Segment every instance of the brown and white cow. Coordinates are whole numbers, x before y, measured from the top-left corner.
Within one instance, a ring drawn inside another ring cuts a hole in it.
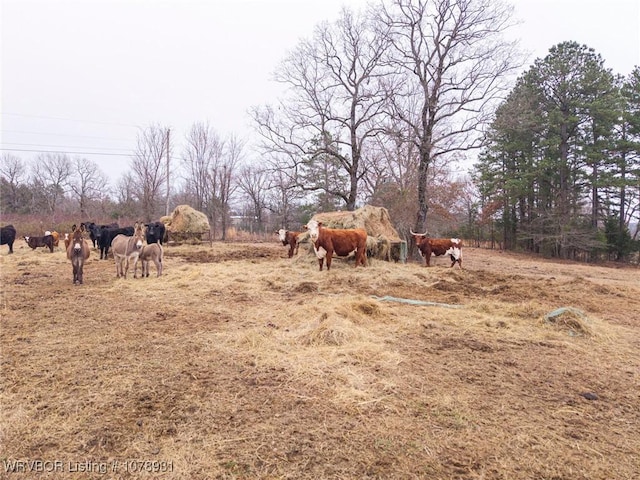
[[[462,243],[460,239],[455,238],[447,239],[429,238],[426,233],[422,234],[417,234],[410,230],[421,256],[425,258],[426,264],[425,266],[430,266],[430,258],[433,253],[436,256],[449,255],[452,261],[451,266],[452,268],[457,262],[461,270],[462,268]]]
[[[346,256],[355,250],[355,268],[360,264],[365,267],[366,257],[366,248],[367,234],[364,229],[330,229],[323,226],[322,222],[311,220],[303,227],[309,231],[309,236],[318,259],[320,272],[323,268],[323,262],[326,257],[327,270],[329,270],[332,262],[332,257],[334,253],[338,256]]]
[[[275,233],[278,234],[280,240],[284,246],[289,245],[288,257],[291,258],[294,254],[297,255],[299,247],[298,241],[298,237],[301,232],[289,231],[281,229]]]

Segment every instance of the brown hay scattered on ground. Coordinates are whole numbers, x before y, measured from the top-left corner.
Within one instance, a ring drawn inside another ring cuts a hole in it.
[[[545,322],[573,336],[581,336],[579,335],[589,336],[593,336],[593,330],[592,321],[588,319],[584,312],[572,307],[562,307],[545,315]]]
[[[344,345],[353,341],[357,340],[360,332],[350,321],[344,318],[333,316],[323,313],[317,320],[313,321],[298,334],[298,340],[302,345],[311,346],[327,345],[338,346]]]
[[[116,280],[113,260],[98,261],[94,251],[85,268],[85,285],[71,285],[71,267],[61,250],[48,255],[18,247],[14,255],[0,254],[3,287],[1,339],[0,438],[5,459],[82,461],[141,460],[172,461],[173,471],[148,478],[185,479],[226,478],[577,478],[604,479],[637,477],[640,372],[639,343],[640,280],[636,269],[611,269],[466,248],[465,270],[449,269],[446,263],[429,268],[378,261],[359,269],[337,260],[330,271],[319,272],[315,260],[300,256],[291,260],[274,240],[273,245],[237,244],[167,247],[165,274],[159,278]],[[572,317],[558,316],[555,325],[545,322],[544,315],[566,304],[584,311],[591,334],[567,335],[568,328],[579,329]],[[463,305],[460,309],[377,301],[374,296]],[[30,478],[34,475],[4,472],[0,478]],[[141,478],[141,474],[121,471],[118,478]],[[67,478],[53,473],[42,478]]]

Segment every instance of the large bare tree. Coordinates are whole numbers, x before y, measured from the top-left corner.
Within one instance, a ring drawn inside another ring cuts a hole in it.
[[[84,219],[88,218],[88,214],[87,210],[91,201],[98,200],[107,193],[104,188],[107,183],[107,177],[100,169],[97,163],[82,157],[77,157],[72,161],[73,174],[69,185],[79,204],[81,217]]]
[[[40,199],[44,204],[48,212],[54,217],[57,210],[58,203],[63,198],[68,187],[72,172],[72,163],[70,159],[67,155],[59,153],[44,153],[37,156],[32,166],[32,179],[35,189],[40,195]]]
[[[413,228],[419,231],[425,231],[428,208],[428,173],[430,165],[437,157],[481,147],[482,141],[482,129],[487,123],[496,101],[505,94],[509,86],[510,74],[515,74],[521,65],[515,43],[504,40],[503,33],[510,25],[512,8],[499,0],[394,0],[388,4],[381,4],[379,20],[390,28],[391,47],[387,61],[400,72],[387,87],[392,115],[406,124],[407,141],[413,142],[418,151],[417,217]]]
[[[19,191],[20,187],[26,184],[28,177],[26,165],[22,159],[16,155],[4,153],[0,159],[0,175],[3,181],[0,202],[0,212],[15,212],[19,210],[20,196]]]
[[[186,187],[188,194],[193,200],[196,208],[206,213],[211,222],[214,238],[220,228],[222,240],[225,240],[230,212],[230,203],[234,192],[237,186],[233,180],[235,172],[244,154],[244,142],[233,135],[224,139],[207,123],[200,122],[194,124],[187,135],[185,148],[182,157],[182,162],[185,172]]]
[[[185,173],[186,187],[196,209],[207,213],[213,219],[213,199],[219,195],[218,188],[214,174],[217,166],[221,164],[225,143],[216,131],[206,122],[197,122],[192,127],[186,137],[186,142],[182,156],[182,165]]]
[[[264,214],[266,209],[269,189],[270,189],[271,181],[269,174],[262,166],[251,164],[243,166],[239,171],[236,180],[239,190],[241,191],[249,205],[255,220],[256,227],[261,231],[264,226]]]
[[[288,96],[282,99],[277,107],[254,108],[252,114],[267,151],[275,154],[279,160],[290,160],[288,168],[296,171],[299,186],[309,191],[319,191],[341,199],[348,210],[353,210],[356,205],[359,184],[366,170],[363,157],[367,141],[381,132],[384,98],[379,79],[386,73],[380,63],[387,46],[387,36],[379,33],[371,23],[371,17],[365,14],[356,14],[345,8],[336,22],[318,24],[311,39],[302,40],[276,71],[275,80],[288,87]],[[330,183],[323,181],[323,173],[329,166],[340,174],[333,175]]]
[[[145,221],[152,221],[161,211],[161,202],[163,198],[163,188],[166,182],[167,168],[167,150],[169,146],[167,141],[169,129],[158,125],[154,125],[141,130],[138,135],[137,142],[131,164],[131,176],[136,188],[136,195],[140,203],[141,212]]]
[[[116,185],[116,194],[118,209],[117,213],[119,217],[130,218],[135,218],[138,214],[139,209],[138,206],[139,202],[138,202],[136,193],[137,189],[136,182],[130,172],[128,172],[120,177]]]
[[[289,229],[293,227],[294,220],[295,206],[304,196],[304,192],[299,189],[295,169],[291,170],[285,167],[281,168],[273,168],[280,164],[284,166],[287,162],[279,162],[277,156],[268,163],[268,168],[267,173],[270,179],[270,187],[267,194],[267,203],[269,210],[275,214],[277,225],[282,228]],[[296,224],[295,228],[299,228]]]
[[[231,135],[226,142],[226,146],[222,165],[216,169],[215,177],[220,188],[219,203],[218,208],[222,234],[222,240],[226,240],[226,235],[230,218],[231,202],[238,185],[234,178],[239,167],[244,157],[245,141],[234,135]]]

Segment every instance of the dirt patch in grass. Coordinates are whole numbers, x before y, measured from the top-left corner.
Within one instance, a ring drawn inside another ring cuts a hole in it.
[[[69,470],[82,461],[115,468],[112,478],[208,479],[213,478],[289,478],[632,479],[640,472],[638,426],[640,422],[640,272],[636,269],[584,265],[467,248],[464,270],[450,269],[445,260],[428,269],[417,263],[397,264],[374,260],[365,269],[337,259],[329,272],[319,272],[316,259],[303,252],[288,260],[285,247],[276,244],[225,244],[167,246],[163,277],[116,279],[113,260],[99,260],[94,250],[85,268],[85,285],[72,286],[71,266],[60,250],[52,254],[18,247],[14,255],[0,254],[2,286],[0,417],[1,478],[34,478],[33,470],[9,471],[14,460],[60,462],[63,471],[40,472],[37,478],[83,478]],[[561,307],[574,307],[585,316],[559,315],[552,322],[545,316]],[[142,473],[131,465],[159,471]]]

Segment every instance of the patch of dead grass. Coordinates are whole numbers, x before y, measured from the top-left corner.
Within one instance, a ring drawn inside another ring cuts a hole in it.
[[[465,270],[377,262],[359,269],[342,260],[334,261],[331,272],[319,272],[314,256],[287,257],[285,248],[274,245],[230,244],[168,246],[163,277],[116,279],[113,261],[88,260],[83,287],[71,285],[71,268],[62,251],[49,254],[18,248],[13,256],[0,255],[2,281],[0,439],[6,459],[82,460],[147,459],[172,460],[174,471],[161,478],[633,478],[639,468],[634,456],[640,447],[635,426],[640,422],[638,332],[639,291],[638,271],[579,266],[472,249],[465,251]],[[589,320],[582,326],[573,317],[547,322],[544,315],[563,305],[581,309]],[[459,309],[376,301],[373,295],[464,305]],[[566,331],[587,326],[588,334],[573,336]],[[596,392],[598,400],[586,400],[583,392]],[[29,478],[19,472],[9,478]]]

